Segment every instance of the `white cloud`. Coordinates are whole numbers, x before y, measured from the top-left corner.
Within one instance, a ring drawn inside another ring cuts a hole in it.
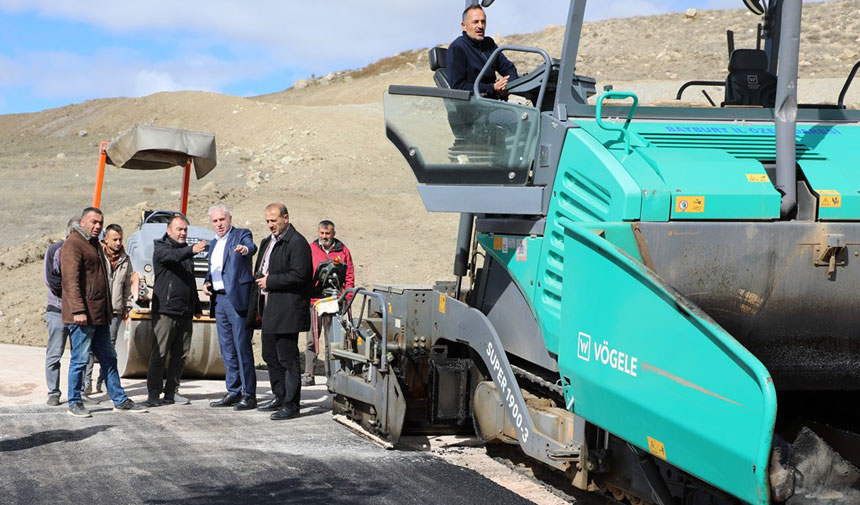
[[[141,2],[117,2],[113,0],[93,0],[82,2],[69,2],[65,0],[0,0],[0,10],[18,12],[26,10],[38,12],[41,16],[78,21],[117,33],[151,34],[156,38],[161,30],[184,30],[198,37],[251,46],[268,53],[279,63],[318,69],[336,64],[361,65],[403,50],[428,46],[449,41],[459,34],[459,19],[464,0],[409,1],[385,0],[318,2],[302,0],[267,0],[241,3],[230,0],[191,1],[179,2],[160,0]],[[500,0],[488,9],[489,33],[522,33],[541,29],[550,24],[565,24],[568,6],[565,0]],[[588,19],[649,14],[667,11],[658,2],[645,0],[623,0],[614,2],[592,1],[587,12]]]
[[[6,66],[0,60],[0,69],[5,77],[5,85],[29,87],[32,96],[38,98],[136,96],[141,96],[159,91],[194,90],[216,91],[226,84],[261,71],[266,67],[266,62],[259,60],[238,62],[218,60],[206,55],[198,57],[190,56],[158,62],[149,62],[134,52],[122,49],[109,48],[98,50],[93,56],[84,56],[67,52],[26,52]]]
[[[67,50],[37,51],[21,48],[0,58],[0,86],[26,88],[32,97],[75,100],[109,96],[137,96],[159,91],[186,89],[219,91],[234,83],[286,71],[321,75],[336,70],[357,68],[398,52],[448,42],[460,34],[460,17],[464,0],[337,0],[330,2],[299,0],[262,0],[242,3],[231,0],[208,0],[120,2],[113,0],[0,0],[0,13],[34,13],[43,18],[82,23],[82,40],[92,39],[93,46],[78,54]],[[524,33],[566,23],[569,3],[564,0],[498,0],[488,11],[490,35]],[[586,13],[586,20],[664,13],[677,4],[655,0],[591,0]],[[97,47],[106,30],[131,45],[140,40],[169,41],[177,46],[169,56],[160,57],[131,48]],[[697,5],[731,3],[741,6],[740,0],[689,0]]]
[[[173,91],[182,90],[183,86],[168,72],[151,70],[141,70],[136,75],[134,80],[133,95],[142,96],[162,91]]]

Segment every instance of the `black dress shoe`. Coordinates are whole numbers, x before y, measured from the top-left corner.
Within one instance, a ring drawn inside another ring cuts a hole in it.
[[[286,420],[294,418],[299,415],[299,409],[295,407],[283,407],[270,415],[270,420]]]
[[[233,407],[234,410],[239,411],[251,410],[257,408],[257,402],[255,397],[251,396],[245,396],[237,403]]]
[[[261,403],[257,406],[257,410],[264,411],[276,411],[280,409],[283,405],[283,400],[276,397]]]
[[[240,396],[228,393],[220,400],[209,402],[210,407],[227,407],[232,406],[240,401]]]

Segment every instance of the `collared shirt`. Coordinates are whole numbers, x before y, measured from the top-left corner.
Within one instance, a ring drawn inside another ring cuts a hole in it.
[[[284,238],[291,225],[287,225],[289,226],[278,236],[272,235],[264,255],[263,261],[261,265],[261,271],[263,275],[268,275],[269,264],[271,253],[276,243]],[[266,289],[261,289],[262,294],[266,294]]]
[[[232,226],[224,235],[223,237],[218,238],[211,254],[211,271],[210,269],[213,290],[220,291],[226,289],[223,281],[223,268],[225,257],[226,244],[227,244],[229,235],[232,231]]]

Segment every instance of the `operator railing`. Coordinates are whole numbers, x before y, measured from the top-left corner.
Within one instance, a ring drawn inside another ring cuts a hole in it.
[[[856,74],[860,68],[860,61],[858,61],[853,67],[840,92],[838,99],[837,107],[840,109],[844,108],[844,100],[847,93],[851,85]]]
[[[544,70],[540,90],[534,106],[540,111],[542,106],[547,87],[551,76],[552,66],[552,60],[545,50],[538,48],[523,46],[510,45],[496,48],[479,73],[475,81],[473,91],[476,98],[480,100],[492,100],[481,95],[479,86],[483,77],[501,53],[506,50],[540,54],[544,59]],[[515,133],[514,138],[518,139],[522,138],[523,121],[518,121]],[[512,149],[507,163],[512,164],[517,151]],[[524,112],[522,119],[527,117]],[[537,142],[536,136],[534,141]]]
[[[483,98],[480,93],[479,86],[484,75],[491,68],[493,63],[503,51],[507,50],[532,53],[540,54],[544,59],[544,71],[543,80],[535,106],[540,110],[551,74],[552,66],[552,61],[547,52],[539,48],[524,46],[508,45],[495,49],[479,73],[474,84],[474,94],[476,97]]]
[[[725,87],[726,83],[723,81],[693,80],[685,83],[681,86],[677,92],[676,96],[676,100],[681,100],[683,94],[686,89],[692,86],[704,86]]]
[[[385,309],[386,303],[382,294],[374,292],[361,288],[350,288],[342,292],[338,299],[338,304],[344,307],[340,310],[339,317],[345,317],[358,295],[363,295],[361,309],[357,320],[353,325],[356,331],[360,328],[364,315],[366,304],[368,297],[374,298],[378,300],[382,308],[381,348],[380,346],[379,369],[380,372],[387,372],[388,366],[387,348],[388,338],[388,315]],[[330,352],[333,356],[369,364],[373,366],[377,359],[373,354],[373,348],[369,343],[365,347],[364,355],[343,349],[332,348]],[[341,305],[346,298],[346,303]],[[354,296],[347,298],[351,294]]]

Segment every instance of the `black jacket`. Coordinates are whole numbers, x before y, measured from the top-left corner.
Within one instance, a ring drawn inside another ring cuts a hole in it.
[[[295,333],[310,330],[310,315],[309,308],[311,292],[313,287],[313,274],[310,248],[308,242],[291,224],[284,233],[284,237],[276,242],[270,255],[267,283],[267,291],[262,320],[262,332],[268,334]],[[269,236],[261,242],[258,252],[254,272],[260,272],[264,256],[272,237]],[[259,309],[259,289],[255,288],[249,311],[248,321],[254,321]]]
[[[447,52],[446,71],[452,89],[457,89],[473,91],[475,82],[481,70],[497,46],[492,38],[486,37],[480,41],[469,38],[465,32],[451,43]],[[504,54],[500,54],[494,61],[493,70],[485,73],[479,87],[480,93],[492,98],[500,98],[492,88],[497,78],[495,74],[497,72],[503,76],[508,76],[511,81],[518,77],[515,65],[506,58]]]
[[[153,259],[155,278],[155,284],[153,291],[152,312],[177,316],[191,316],[202,312],[197,290],[196,281],[194,276],[193,251],[191,245],[182,244],[174,240],[165,234],[162,238],[154,241]]]

